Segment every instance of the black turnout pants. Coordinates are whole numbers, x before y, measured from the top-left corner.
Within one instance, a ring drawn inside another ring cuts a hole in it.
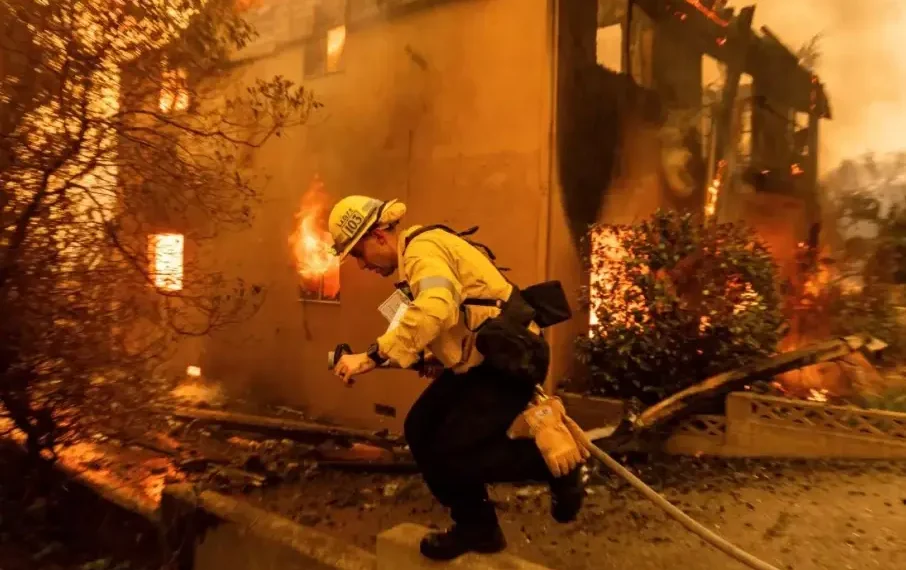
[[[505,376],[484,364],[458,375],[448,370],[432,382],[417,400],[406,417],[404,427],[407,443],[427,485],[437,500],[450,510],[454,522],[462,524],[496,524],[496,513],[487,493],[486,483],[529,481],[550,481],[551,475],[533,439],[510,440],[505,433],[513,420],[523,411],[533,396],[533,386],[524,380]]]

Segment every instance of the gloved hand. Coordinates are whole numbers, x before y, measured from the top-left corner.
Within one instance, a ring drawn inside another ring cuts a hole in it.
[[[522,418],[552,474],[556,477],[566,475],[586,460],[589,456],[589,452],[577,443],[564,423],[565,411],[561,401],[557,398],[551,398],[538,403],[530,405],[513,424],[508,432],[511,438],[518,435],[520,431],[524,432],[519,423]]]

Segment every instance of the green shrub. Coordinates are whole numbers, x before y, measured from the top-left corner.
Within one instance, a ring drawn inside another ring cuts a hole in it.
[[[766,247],[748,229],[733,224],[698,223],[691,215],[659,211],[646,221],[632,226],[595,226],[590,233],[588,268],[592,277],[586,296],[592,317],[589,337],[578,339],[578,355],[589,371],[586,392],[596,395],[635,398],[648,405],[716,373],[746,365],[775,351],[784,319],[776,283],[776,267]]]

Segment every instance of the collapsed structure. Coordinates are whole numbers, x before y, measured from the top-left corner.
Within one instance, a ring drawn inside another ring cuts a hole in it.
[[[820,120],[831,117],[821,83],[768,29],[752,30],[753,6],[734,11],[713,0],[268,0],[243,3],[259,38],[233,57],[236,80],[279,74],[310,87],[325,108],[309,125],[271,142],[255,157],[255,167],[270,177],[261,209],[248,232],[222,237],[210,251],[179,254],[205,256],[269,290],[267,301],[252,321],[186,344],[172,363],[173,371],[197,366],[227,386],[303,406],[316,415],[354,425],[400,427],[404,411],[422,389],[422,380],[407,372],[379,372],[349,391],[325,369],[325,353],[341,341],[365,348],[387,326],[376,308],[391,291],[390,285],[324,257],[326,238],[319,220],[341,195],[358,193],[407,202],[409,223],[442,223],[459,228],[480,225],[480,240],[490,246],[520,285],[558,278],[571,293],[588,281],[581,264],[583,239],[589,223],[629,223],[664,207],[691,211],[722,220],[743,220],[753,225],[772,246],[781,265],[792,260],[796,244],[817,235],[817,148]],[[569,374],[573,359],[573,339],[587,328],[588,318],[581,316],[550,331],[553,353],[552,381]]]

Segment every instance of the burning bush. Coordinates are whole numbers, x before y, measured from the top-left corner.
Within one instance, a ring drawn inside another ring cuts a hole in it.
[[[589,336],[578,340],[579,355],[589,370],[589,393],[637,399],[649,404],[713,374],[746,364],[775,351],[783,322],[780,297],[776,287],[776,267],[768,251],[747,228],[729,224],[700,223],[691,216],[660,211],[650,219],[633,226],[594,226],[590,234],[589,267],[591,278],[588,294],[591,315]]]

